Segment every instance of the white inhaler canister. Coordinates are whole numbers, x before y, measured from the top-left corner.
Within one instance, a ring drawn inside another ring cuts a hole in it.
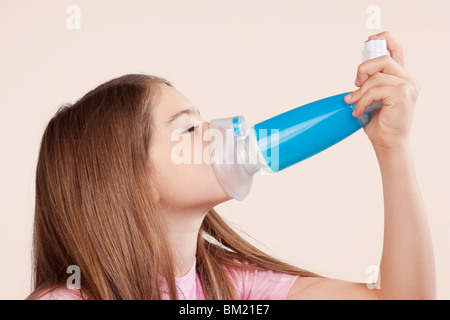
[[[364,42],[364,48],[362,52],[362,61],[364,62],[371,59],[377,58],[381,56],[388,55],[387,44],[386,40],[382,39],[376,39],[372,40],[368,40]],[[374,101],[371,105],[367,107],[364,113],[358,120],[363,127],[370,121],[370,114],[372,111],[380,109],[382,106],[382,101]]]

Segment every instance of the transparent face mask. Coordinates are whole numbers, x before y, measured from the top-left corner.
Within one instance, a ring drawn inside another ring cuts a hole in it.
[[[266,172],[272,172],[268,166],[259,148],[253,128],[247,129],[244,116],[234,116],[236,117],[223,118],[212,120],[210,125],[211,145],[211,158],[216,175],[219,181],[227,193],[234,198],[238,200],[244,199],[248,194],[251,188],[254,174],[262,170]]]

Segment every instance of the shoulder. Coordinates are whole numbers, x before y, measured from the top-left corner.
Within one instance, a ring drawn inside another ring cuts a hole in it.
[[[249,268],[248,263],[242,262],[244,268],[232,267],[227,267],[228,272],[230,275],[238,294],[238,298],[245,300],[285,300],[293,284],[300,276],[279,272],[273,271],[269,269],[259,269]]]
[[[85,293],[78,289],[70,289],[64,286],[61,286],[56,288],[50,289],[48,289],[40,294],[37,298],[37,300],[86,300],[89,298],[88,297]]]

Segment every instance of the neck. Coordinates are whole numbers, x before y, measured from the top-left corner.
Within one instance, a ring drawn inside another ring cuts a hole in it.
[[[169,238],[174,259],[174,263],[175,277],[180,277],[186,274],[192,267],[196,257],[197,244],[197,240],[201,225],[205,216],[208,212],[208,209],[187,209],[177,210],[173,208],[169,208],[164,214],[167,223]]]

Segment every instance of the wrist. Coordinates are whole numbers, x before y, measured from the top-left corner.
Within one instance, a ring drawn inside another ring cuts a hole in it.
[[[377,145],[376,143],[372,143],[373,147],[378,158],[382,158],[397,157],[402,154],[411,150],[411,146],[410,141],[409,139],[405,139],[399,141],[395,143],[392,143],[388,145]]]
[[[408,142],[394,146],[386,147],[376,147],[375,151],[380,168],[383,176],[387,174],[388,175],[396,173],[396,174],[410,172],[408,173],[414,172],[413,155],[411,146]]]

